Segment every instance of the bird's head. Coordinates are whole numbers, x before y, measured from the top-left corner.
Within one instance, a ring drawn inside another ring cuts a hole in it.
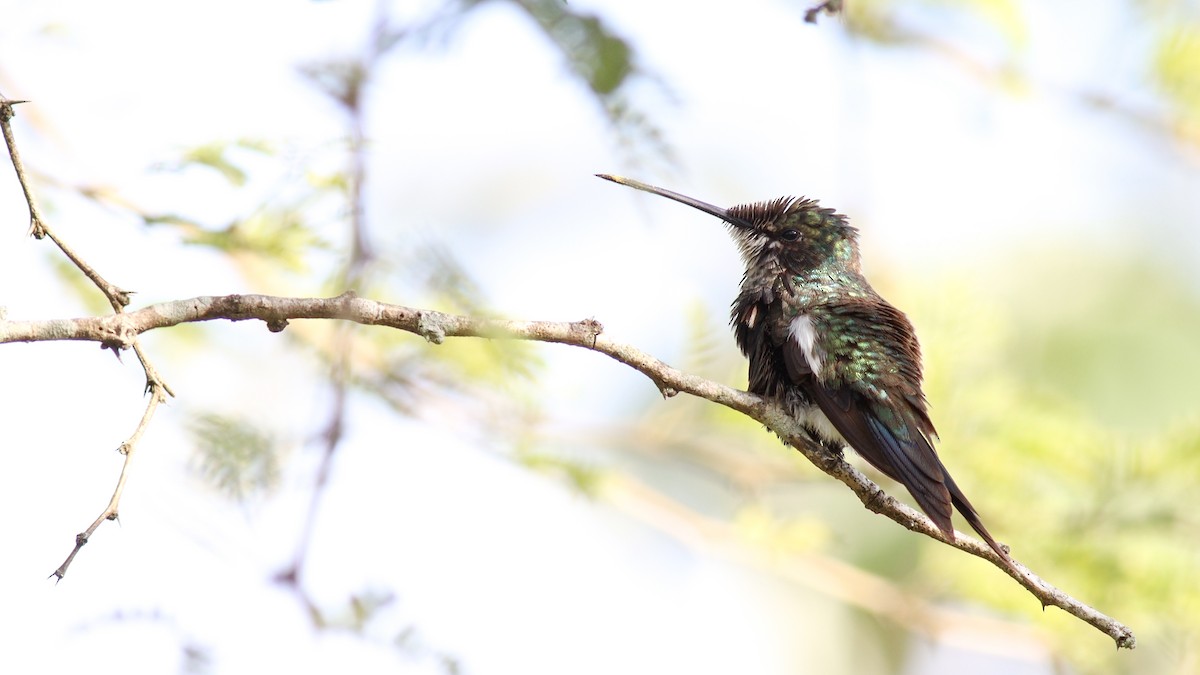
[[[845,217],[811,199],[788,197],[767,201],[722,208],[664,189],[619,176],[596,174],[601,178],[683,203],[725,221],[739,247],[747,270],[775,268],[797,274],[826,269],[849,269],[857,271],[859,264],[856,229],[849,225]]]

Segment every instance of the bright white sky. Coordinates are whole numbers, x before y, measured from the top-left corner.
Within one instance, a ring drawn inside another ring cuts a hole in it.
[[[1136,53],[1105,49],[1124,27],[1113,2],[1026,3],[1034,87],[1025,95],[999,96],[958,65],[940,58],[846,43],[836,22],[804,25],[801,4],[773,0],[705,5],[642,0],[636,3],[571,2],[598,10],[642,51],[644,65],[668,83],[675,102],[648,87],[645,105],[678,153],[680,172],[637,176],[721,205],[805,193],[850,214],[863,231],[868,265],[919,276],[930,266],[971,266],[989,252],[1072,238],[1117,251],[1131,240],[1118,226],[1140,211],[1189,251],[1185,223],[1156,215],[1176,212],[1197,170],[1121,123],[1083,110],[1055,92],[1067,86],[1123,92],[1138,75]],[[45,579],[109,496],[120,462],[113,450],[141,415],[140,375],[131,356],[123,365],[89,345],[9,345],[0,350],[7,475],[0,506],[9,516],[0,573],[0,672],[166,672],[176,668],[182,641],[212,650],[212,672],[441,672],[431,658],[399,656],[382,631],[375,649],[336,632],[313,633],[292,600],[265,581],[288,559],[311,475],[297,470],[279,498],[244,511],[203,489],[186,470],[190,450],[181,429],[191,409],[246,407],[300,441],[317,429],[326,401],[300,374],[263,359],[277,339],[255,325],[220,326],[221,340],[239,350],[157,359],[180,394],[147,434],[122,505],[122,526],[104,525],[57,588]],[[707,673],[838,672],[847,662],[829,647],[799,654],[790,636],[834,631],[841,615],[832,608],[816,619],[804,609],[825,602],[679,544],[478,449],[478,440],[402,421],[360,404],[326,505],[310,578],[315,597],[332,604],[368,587],[396,588],[400,595],[386,626],[416,625],[420,643],[459,656],[469,673]],[[416,227],[460,254],[501,313],[517,318],[600,319],[611,333],[669,359],[681,349],[687,308],[698,301],[721,317],[741,272],[719,224],[675,204],[648,199],[591,177],[597,171],[626,173],[599,116],[526,20],[498,2],[479,10],[444,50],[406,50],[385,69],[373,90],[371,220],[384,243]],[[366,2],[88,2],[0,2],[0,91],[34,103],[19,108],[16,129],[27,164],[59,179],[111,185],[149,207],[226,218],[245,205],[217,200],[218,183],[146,176],[146,169],[195,144],[230,137],[267,138],[312,150],[340,135],[338,115],[296,75],[296,66],[356,47],[373,9]],[[114,282],[139,291],[134,304],[195,295],[256,291],[203,251],[178,248],[173,238],[64,200],[46,204],[56,229]],[[48,244],[30,241],[16,182],[0,171],[0,302],[14,319],[74,315],[82,311],[54,282]],[[648,386],[594,355],[546,347],[552,419],[600,419]],[[987,63],[1006,51],[983,27],[913,16]],[[921,653],[915,663],[952,672],[953,658]],[[313,465],[312,448],[295,448],[296,467]]]

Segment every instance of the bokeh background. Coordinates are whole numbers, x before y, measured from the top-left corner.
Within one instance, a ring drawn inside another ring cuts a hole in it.
[[[141,369],[89,344],[9,344],[0,349],[6,528],[0,566],[0,671],[541,673],[1200,673],[1200,271],[1200,5],[1182,0],[848,0],[844,15],[804,22],[810,2],[766,0],[732,3],[510,1],[103,3],[66,2],[0,2],[0,93],[24,100],[13,126],[49,221],[93,266],[144,303],[234,292],[327,296],[347,289],[395,303],[518,319],[601,320],[608,334],[708,378],[744,387],[746,369],[724,322],[742,270],[722,226],[705,215],[592,178],[594,172],[626,173],[721,205],[803,194],[840,209],[860,228],[868,277],[915,322],[926,352],[927,389],[945,460],[1000,540],[1044,578],[1134,627],[1139,648],[1121,652],[1091,627],[1038,603],[997,569],[882,520],[755,424],[701,400],[661,399],[649,381],[600,355],[559,346],[456,340],[439,347],[390,331],[299,321],[277,336],[256,323],[190,325],[147,335],[142,341],[176,394],[143,438],[116,523],[104,523],[59,585],[46,579],[108,499],[122,463],[116,450],[144,410]],[[107,304],[49,244],[28,239],[25,205],[11,171],[0,182],[0,302],[11,319],[54,318],[105,312]]]

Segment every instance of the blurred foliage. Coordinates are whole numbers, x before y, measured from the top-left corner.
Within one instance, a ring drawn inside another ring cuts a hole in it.
[[[268,155],[272,154],[272,147],[265,141],[253,139],[240,139],[233,142],[214,141],[189,150],[184,155],[176,166],[181,169],[190,166],[203,166],[214,170],[234,186],[241,187],[245,185],[247,178],[246,171],[230,158],[228,151],[232,148],[239,148],[253,151]]]
[[[146,224],[176,227],[184,242],[225,252],[257,289],[279,288],[296,293],[296,273],[324,273],[324,281],[310,291],[333,294],[345,291],[345,269],[356,262],[345,257],[347,238],[342,217],[323,221],[323,213],[353,213],[357,208],[360,156],[367,148],[353,141],[333,149],[351,157],[341,168],[306,171],[306,188],[247,185],[248,163],[271,161],[284,165],[297,161],[274,144],[251,138],[216,142],[185,150],[180,158],[162,168],[179,171],[197,168],[214,171],[234,189],[251,190],[263,196],[252,211],[215,226],[180,214],[142,214]],[[491,402],[477,413],[481,419],[496,418],[495,409],[529,406],[535,401],[530,385],[541,365],[534,345],[508,341],[461,341],[431,346],[388,331],[357,331],[351,346],[354,381],[408,415],[416,412],[419,404],[468,391]],[[630,45],[596,16],[555,0],[511,1],[510,6],[531,19],[616,129],[619,143],[661,156],[667,152],[659,134],[625,94],[631,82],[642,76]],[[350,120],[351,137],[360,122],[373,73],[398,46],[407,44],[436,49],[484,2],[447,2],[427,17],[400,26],[384,13],[378,14],[360,52],[305,64],[299,70],[318,90],[337,103]],[[445,245],[427,241],[404,251],[370,252],[369,271],[356,286],[359,293],[379,298],[399,294],[407,304],[480,316],[490,316],[486,296]],[[329,360],[327,327],[294,326],[287,333]],[[286,166],[273,172],[289,179],[295,172]],[[323,155],[315,164],[324,167],[331,164]]]
[[[431,646],[423,637],[418,627],[405,621],[397,621],[396,610],[401,601],[391,589],[368,587],[350,595],[343,604],[332,606],[309,605],[308,609],[314,625],[324,630],[341,631],[355,635],[365,640],[392,647],[403,655],[408,665],[424,667],[423,671],[444,673],[452,675],[462,672],[462,665],[456,656]]]
[[[326,247],[325,243],[315,235],[305,222],[304,210],[295,208],[264,209],[219,230],[200,230],[185,238],[185,243],[210,247],[232,254],[249,254],[274,262],[287,271],[302,272],[306,270],[306,254],[309,250]]]
[[[953,36],[918,33],[908,25],[908,20],[931,12],[948,13],[956,19],[969,21],[1001,36],[1012,50],[1023,46],[1027,39],[1027,31],[1020,3],[1015,0],[852,0],[845,3],[844,12],[847,30],[861,38],[880,44],[900,46],[933,46],[933,41],[950,40]]]
[[[395,331],[355,329],[349,357],[352,383],[404,414],[425,414],[442,404],[507,434],[517,462],[565,480],[586,495],[602,494],[605,472],[627,471],[694,512],[725,520],[747,544],[778,555],[831,555],[932,598],[972,598],[1047,631],[1055,652],[1080,673],[1172,673],[1200,660],[1199,556],[1200,392],[1200,300],[1184,281],[1149,263],[1112,261],[1101,254],[1075,251],[1069,256],[1004,261],[1009,269],[1064,269],[1053,281],[995,273],[990,290],[954,277],[920,289],[880,285],[880,290],[913,317],[925,347],[929,394],[945,460],[1001,541],[1048,580],[1135,627],[1142,645],[1136,652],[1118,654],[1089,628],[1039,607],[1004,575],[866,513],[852,496],[744,416],[693,398],[630,401],[629,423],[567,439],[537,439],[539,347],[525,343],[471,339],[433,347]],[[254,208],[218,225],[179,214],[140,214],[147,225],[177,228],[181,241],[224,253],[264,292],[298,271],[319,275],[312,292],[342,292],[348,249],[344,215],[357,207],[354,171],[317,162],[298,191],[265,190]],[[637,78],[650,79],[638,65],[636,46],[617,35],[602,18],[555,0],[499,0],[526,16],[631,150],[669,159],[669,148],[629,91]],[[840,20],[852,37],[892,48],[924,49],[979,67],[979,58],[952,36],[924,33],[911,18],[923,12],[950,13],[997,36],[1006,49],[1000,65],[979,68],[986,73],[1015,67],[1030,35],[1016,0],[849,0]],[[367,296],[402,298],[406,304],[482,316],[490,315],[486,296],[444,243],[435,242],[378,254],[358,291]],[[1134,2],[1157,34],[1146,61],[1147,78],[1158,88],[1178,136],[1200,143],[1200,25],[1178,2]],[[282,462],[272,436],[244,420],[203,413],[193,423],[197,472],[239,500],[275,486]],[[350,115],[360,114],[373,70],[398,44],[428,45],[430,34],[451,35],[482,0],[449,1],[426,21],[397,27],[381,16],[362,55],[306,65],[305,76]],[[722,318],[695,304],[688,312],[688,341],[679,361],[685,371],[745,387],[745,367]],[[291,162],[272,143],[244,139],[187,149],[169,169],[214,171],[233,191],[256,189],[248,162]],[[284,335],[326,363],[345,355],[331,353],[330,326],[295,325]],[[320,623],[362,629],[391,598],[382,596],[355,597],[343,614]],[[583,444],[584,438],[611,451],[604,461],[584,460],[555,446]],[[902,656],[905,632],[874,628]],[[94,304],[100,297],[81,285],[78,292]],[[336,152],[364,152],[363,146],[347,143]],[[79,278],[63,263],[63,278]]]
[[[174,213],[140,213],[145,225],[175,228],[185,244],[209,247],[233,256],[244,264],[257,264],[288,272],[307,272],[312,253],[330,250],[331,243],[322,238],[313,216],[321,211],[317,206],[336,197],[345,198],[345,179],[342,175],[322,176],[311,174],[304,188],[282,196],[275,186],[255,192],[263,195],[251,212],[237,217],[223,226],[207,225],[198,219]],[[278,162],[279,152],[270,142],[256,139],[241,139],[229,142],[216,141],[185,150],[178,159],[160,166],[158,170],[183,172],[193,169],[213,170],[234,191],[245,189],[248,175],[263,168],[262,163]]]
[[[1022,330],[1022,343],[1005,354],[1005,360],[1040,391],[1069,401],[1112,430],[1153,433],[1200,409],[1200,389],[1181,384],[1200,381],[1200,354],[1195,337],[1200,335],[1200,299],[1183,272],[1173,274],[1161,264],[1124,253],[1082,256],[1067,250],[1050,250],[1034,257],[1027,263],[1031,269],[1054,270],[1051,283],[1038,283],[1039,275],[1010,276],[1006,282],[1015,297],[1039,297],[1038,303],[1022,303],[1012,306]],[[1059,375],[1053,379],[1042,377],[1047,371]]]
[[[1154,81],[1172,103],[1173,118],[1178,134],[1200,144],[1200,18],[1164,27],[1162,36],[1159,40],[1153,64]]]
[[[597,15],[579,10],[560,0],[505,0],[531,19],[549,40],[554,49],[566,62],[573,75],[583,83],[614,131],[618,145],[626,151],[630,162],[660,161],[673,162],[673,152],[662,132],[649,116],[640,111],[636,98],[627,93],[638,80],[647,80],[661,85],[638,65],[634,48]],[[466,9],[484,4],[488,0],[461,0]]]
[[[1028,90],[1028,68],[1021,63],[1030,36],[1021,1],[1013,0],[854,0],[844,4],[845,29],[856,38],[882,46],[926,51],[959,65],[977,77],[1013,94]],[[1163,95],[1161,113],[1157,107],[1146,108],[1140,100],[1116,90],[1066,89],[1052,83],[1038,83],[1042,88],[1071,97],[1098,112],[1114,113],[1141,127],[1163,134],[1194,147],[1200,146],[1200,7],[1192,0],[1127,0],[1121,9],[1130,15],[1129,33],[1153,32],[1148,49],[1135,51],[1149,82]],[[992,35],[1005,47],[998,52],[981,46]],[[939,29],[926,28],[931,16],[940,14]],[[954,33],[946,32],[945,25],[962,25],[965,29]]]
[[[617,36],[595,15],[579,14],[560,0],[516,0],[515,4],[523,9],[539,26],[567,60],[572,71],[600,98],[612,96],[634,71],[633,52],[629,44]]]
[[[791,555],[827,549],[832,538],[832,531],[828,522],[812,515],[787,518],[782,518],[759,503],[738,510],[733,521],[734,525],[749,545],[760,547],[773,553]]]
[[[274,488],[278,484],[281,474],[281,460],[277,444],[271,435],[246,420],[209,412],[195,415],[189,424],[194,444],[194,468],[205,480],[239,502]]]
[[[1146,409],[1088,405],[1091,401],[1136,400],[1139,386],[1150,402],[1197,395],[1168,363],[1195,367],[1200,357],[1192,350],[1161,353],[1152,342],[1160,335],[1183,336],[1196,327],[1200,297],[1176,290],[1166,302],[1143,302],[1127,322],[1113,323],[1137,302],[1117,289],[1134,289],[1142,299],[1147,291],[1186,288],[1184,281],[1161,272],[1155,280],[1136,261],[1114,266],[1095,253],[1091,280],[1093,294],[1068,303],[1054,283],[1025,289],[983,310],[978,306],[987,293],[976,287],[976,308],[953,320],[944,310],[930,317],[920,301],[909,307],[926,341],[930,387],[945,458],[988,520],[1017,556],[1054,583],[1135,627],[1142,647],[1129,655],[1098,650],[1069,622],[1056,622],[1056,646],[1083,672],[1171,672],[1167,651],[1149,645],[1170,644],[1193,650],[1200,641],[1200,626],[1194,621],[1200,590],[1188,580],[1200,569],[1200,556],[1194,544],[1200,529],[1192,487],[1200,480],[1200,463],[1194,450],[1200,443],[1200,421],[1194,405],[1173,409],[1150,405],[1157,416],[1150,424]],[[952,583],[952,593],[974,596],[1040,623],[1041,610],[1003,583],[983,584],[978,570],[944,555],[930,560],[928,583]],[[930,292],[927,302],[963,308],[963,298]],[[1115,377],[1093,378],[1079,391],[1072,387],[1082,371],[1115,373]],[[956,296],[971,286],[958,279],[940,286]],[[1027,260],[1014,260],[1006,268],[1053,270]],[[1037,348],[1048,339],[1074,358]],[[1052,315],[1051,325],[1038,325]]]
[[[598,494],[604,474],[597,467],[556,454],[537,451],[529,448],[522,448],[516,454],[516,459],[524,466],[532,470],[558,476],[577,491],[586,496],[592,497]]]

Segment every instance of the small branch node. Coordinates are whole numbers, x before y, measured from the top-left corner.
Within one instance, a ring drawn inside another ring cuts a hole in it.
[[[270,319],[265,322],[269,331],[273,333],[278,333],[283,331],[289,324],[288,319],[279,318],[275,319]]]
[[[876,486],[872,486],[873,488],[868,495],[863,501],[865,507],[869,510],[880,515],[884,512],[884,505],[888,496],[883,490]]]
[[[159,402],[165,402],[167,398],[175,396],[174,392],[166,383],[158,372],[148,360],[144,356],[141,352],[140,348],[135,342],[134,349],[142,363],[146,375],[145,394],[153,394],[158,398]]]
[[[110,301],[119,309],[123,309],[131,303],[134,291],[128,291],[115,286],[111,288]]]
[[[604,331],[602,324],[594,318],[590,317],[574,324],[586,334],[590,336],[592,349],[596,348],[597,339]]]
[[[116,339],[108,339],[110,340],[105,340],[100,343],[100,348],[103,350],[111,350],[118,359],[121,360],[120,350],[128,348],[126,344],[120,340]]]
[[[439,318],[434,316],[435,313],[422,311],[419,314],[417,329],[419,334],[429,342],[436,344],[442,344],[446,336],[444,328],[441,324]]]
[[[16,100],[8,99],[0,95],[0,121],[7,121],[16,115],[13,109],[13,106],[30,102],[27,100]]]
[[[813,24],[817,24],[817,18],[822,12],[831,16],[840,13],[842,9],[843,0],[829,0],[806,10],[804,17],[805,22]]]
[[[604,330],[603,326],[599,321],[590,317],[577,323],[583,330],[596,336],[600,335]]]

